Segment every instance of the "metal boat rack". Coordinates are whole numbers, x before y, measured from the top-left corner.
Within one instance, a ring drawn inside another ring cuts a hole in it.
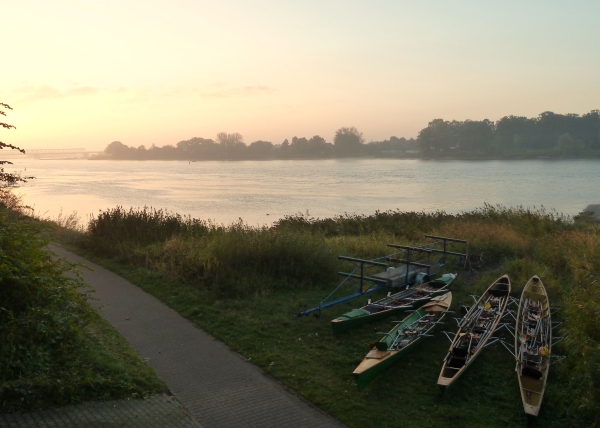
[[[435,274],[440,268],[446,264],[447,256],[459,257],[459,263],[463,267],[467,259],[467,241],[458,239],[431,235],[424,236],[434,240],[417,246],[409,246],[393,244],[388,244],[389,247],[401,250],[389,255],[369,260],[343,256],[338,256],[338,259],[354,264],[353,269],[349,272],[339,272],[344,278],[338,286],[317,306],[300,312],[295,316],[301,316],[313,314],[318,315],[322,309],[383,289],[407,288],[416,282],[427,282],[430,275]],[[331,300],[334,295],[345,285],[352,285],[354,290],[351,294]],[[464,252],[450,251],[449,246],[454,244],[464,246]],[[369,273],[378,268],[380,272],[374,273]]]

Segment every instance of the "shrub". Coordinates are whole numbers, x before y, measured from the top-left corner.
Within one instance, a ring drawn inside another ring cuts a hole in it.
[[[0,411],[30,410],[56,405],[63,405],[88,399],[128,397],[164,390],[164,386],[148,367],[144,365],[88,304],[80,287],[84,286],[74,266],[62,259],[57,259],[45,248],[48,242],[40,237],[43,231],[40,223],[14,213],[0,205]]]

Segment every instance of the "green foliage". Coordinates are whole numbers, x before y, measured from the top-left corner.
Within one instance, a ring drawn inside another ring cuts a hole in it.
[[[262,293],[275,289],[313,286],[330,282],[335,276],[335,255],[322,236],[309,233],[299,235],[287,229],[253,228],[241,222],[223,226],[147,208],[124,210],[119,207],[101,213],[89,223],[87,239],[81,244],[93,249],[96,254],[115,257],[120,260],[147,267],[203,288],[209,289],[220,295],[242,296]]]
[[[12,162],[4,160],[0,160],[0,191],[4,192],[6,188],[24,182],[34,177],[23,177],[19,174],[5,172],[3,165],[12,164]],[[11,144],[8,144],[0,141],[0,150],[7,149],[16,150],[22,153],[26,151]],[[2,109],[13,110],[8,104],[0,103],[0,116],[6,116],[6,113]],[[0,128],[7,129],[14,129],[15,126],[0,121]]]
[[[435,119],[419,132],[419,141],[422,155],[432,157],[450,156],[475,157],[500,155],[504,157],[541,156],[547,157],[565,155],[597,154],[600,144],[598,133],[600,129],[600,111],[593,110],[585,115],[571,114],[562,115],[551,112],[543,112],[538,117],[532,118],[513,116],[506,116],[494,123],[486,119],[482,121],[467,120],[463,121]]]
[[[101,212],[97,217],[92,219],[88,226],[88,231],[96,250],[103,251],[107,255],[115,255],[119,253],[126,253],[132,248],[139,245],[146,245],[159,242],[163,242],[174,236],[199,237],[205,235],[212,226],[209,222],[185,217],[159,209],[145,207],[141,209],[130,208],[128,212],[121,206]]]
[[[557,148],[565,155],[574,154],[578,154],[585,146],[581,140],[573,138],[569,133],[565,133],[558,138]]]
[[[119,341],[87,303],[86,296],[79,291],[83,284],[74,266],[62,259],[53,259],[51,254],[45,247],[48,242],[40,237],[42,231],[40,225],[24,217],[15,214],[0,206],[0,344],[0,411],[31,409],[95,398],[128,397],[165,389],[153,373]]]
[[[433,119],[427,126],[420,130],[417,139],[409,139],[392,136],[389,140],[365,142],[363,135],[354,127],[343,127],[337,130],[332,144],[316,134],[311,138],[293,136],[291,145],[286,138],[281,145],[274,145],[270,142],[259,140],[247,146],[240,134],[218,133],[217,141],[197,137],[160,147],[152,145],[148,150],[145,146],[130,147],[118,141],[111,142],[102,154],[93,158],[100,159],[139,159],[190,160],[295,159],[343,157],[396,157],[409,158],[419,156],[424,158],[447,157],[468,159],[475,158],[558,158],[564,156],[598,157],[600,153],[600,110],[593,110],[585,114],[557,114],[548,111],[531,118],[510,115],[503,117],[496,122],[486,119],[479,121],[469,119],[462,121],[455,120]]]

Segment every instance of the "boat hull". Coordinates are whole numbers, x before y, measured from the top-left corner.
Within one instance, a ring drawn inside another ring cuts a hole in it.
[[[550,309],[548,296],[545,288],[540,278],[534,275],[528,282],[524,288],[521,296],[515,329],[515,354],[517,357],[517,364],[516,369],[524,411],[529,416],[538,416],[545,391],[550,366],[550,362],[552,335]],[[548,328],[548,334],[544,342],[539,344],[547,346],[548,353],[546,357],[539,355],[540,359],[540,363],[532,369],[524,365],[521,346],[520,339],[524,333],[523,324],[524,316],[528,316],[528,313],[524,313],[525,305],[525,301],[534,301],[539,305],[540,311],[540,317]]]
[[[477,358],[497,327],[506,309],[511,288],[510,280],[506,274],[494,282],[478,300],[461,321],[460,327],[455,336],[445,360],[440,373],[437,384],[443,390],[445,390],[455,383]],[[477,316],[478,310],[480,315],[484,315],[484,309],[489,312],[491,310],[495,315],[486,328],[483,339],[482,334],[473,326],[481,322],[482,318]],[[492,306],[486,309],[486,302],[497,296],[502,296],[500,307],[494,312]],[[463,338],[469,338],[470,342],[469,346],[466,350],[462,344]],[[470,347],[476,336],[479,336],[475,348]],[[468,320],[472,321],[468,324],[463,324]]]
[[[353,374],[356,380],[359,391],[361,391],[373,381],[377,377],[393,365],[405,354],[417,344],[421,341],[419,340],[410,345],[410,346],[398,351],[387,351],[389,352],[388,356],[383,358],[379,363],[367,368],[362,369],[359,365]]]
[[[415,300],[404,305],[395,307],[376,312],[370,313],[365,309],[368,305],[364,307],[347,313],[331,321],[332,329],[334,334],[342,333],[351,329],[368,323],[386,318],[390,316],[404,312],[404,311],[417,309],[430,301],[436,297],[445,294],[450,290],[447,288],[456,278],[456,274],[445,274],[449,278],[445,280],[441,279],[431,280],[429,284],[440,287],[429,292],[428,296]],[[347,316],[358,310],[363,310],[364,314],[357,316]],[[374,303],[377,304],[389,298],[395,296],[389,296]],[[415,292],[415,288],[408,292]]]
[[[396,325],[367,355],[353,372],[359,389],[362,390],[379,375],[398,361],[401,357],[420,343],[427,333],[429,333],[444,316],[452,301],[452,294],[448,293],[434,299]],[[398,339],[411,337],[408,343],[398,349],[402,341],[395,345],[394,338]],[[415,335],[415,325],[420,331]],[[391,346],[396,346],[396,349],[387,349]]]
[[[339,334],[359,326],[362,325],[389,317],[389,316],[401,313],[409,309],[412,309],[412,306],[408,307],[403,307],[386,310],[375,313],[365,315],[347,320],[335,319],[331,321],[332,329],[334,334]]]

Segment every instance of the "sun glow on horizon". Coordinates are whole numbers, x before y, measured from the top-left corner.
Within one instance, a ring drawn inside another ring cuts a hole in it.
[[[0,100],[14,107],[6,121],[18,127],[3,136],[3,140],[26,148],[67,147],[102,149],[114,139],[131,146],[172,144],[193,137],[213,138],[219,131],[240,132],[247,143],[260,139],[280,143],[287,137],[321,135],[330,142],[337,127],[356,126],[368,140],[414,136],[434,118],[496,120],[506,115],[536,116],[543,111],[582,114],[599,107],[600,83],[596,75],[600,59],[594,52],[600,31],[594,20],[600,11],[598,3],[534,2],[526,5],[513,1],[493,5],[462,1],[449,5],[441,1],[420,5],[382,0],[369,6],[360,2],[329,2],[253,1],[229,0],[221,3],[176,1],[82,3],[71,0],[52,2],[29,0],[7,5],[1,18],[7,42]]]

